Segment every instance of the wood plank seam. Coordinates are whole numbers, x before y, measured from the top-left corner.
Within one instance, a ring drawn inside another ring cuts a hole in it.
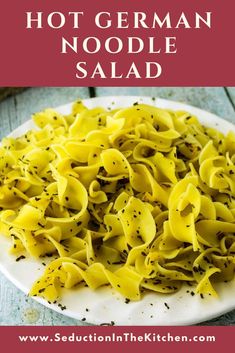
[[[235,105],[229,92],[227,87],[224,87],[224,90],[227,97],[229,101],[232,106],[234,111],[235,111]]]
[[[96,97],[96,87],[88,87],[89,89],[90,98],[92,98]]]

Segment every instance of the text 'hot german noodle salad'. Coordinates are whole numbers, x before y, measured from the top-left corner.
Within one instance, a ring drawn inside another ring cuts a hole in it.
[[[11,253],[17,256],[23,254],[37,258],[52,257],[43,274],[31,289],[31,295],[39,295],[53,302],[59,296],[61,287],[71,288],[79,284],[95,289],[108,284],[128,300],[140,300],[146,291],[166,293],[177,292],[184,282],[195,286],[195,291],[203,295],[217,295],[213,285],[217,282],[233,280],[235,260],[235,134],[231,132],[225,136],[215,129],[201,125],[196,117],[186,112],[160,109],[153,106],[137,103],[125,109],[107,110],[100,107],[87,109],[80,100],[73,104],[71,115],[63,115],[51,109],[33,115],[33,120],[38,127],[17,138],[4,138],[0,150],[0,232],[12,239]]]

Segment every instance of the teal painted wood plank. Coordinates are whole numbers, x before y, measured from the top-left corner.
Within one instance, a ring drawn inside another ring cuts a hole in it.
[[[235,123],[235,112],[233,107],[227,96],[227,95],[223,87],[177,87],[173,88],[169,87],[165,88],[159,87],[101,87],[96,89],[96,96],[121,95],[131,95],[146,96],[157,97],[181,102],[186,103],[211,112],[218,115],[227,120]],[[234,93],[234,102],[235,100],[235,91]]]
[[[228,96],[232,103],[235,109],[235,87],[227,87],[226,89]]]

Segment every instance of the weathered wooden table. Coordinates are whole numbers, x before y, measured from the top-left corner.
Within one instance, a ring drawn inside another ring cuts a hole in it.
[[[25,121],[29,119],[31,114],[50,106],[55,107],[72,101],[78,98],[88,98],[92,96],[123,95],[144,95],[164,98],[184,102],[209,111],[218,115],[225,119],[235,123],[235,88],[155,88],[128,87],[86,88],[31,88],[15,96],[6,99],[0,103],[0,137],[6,136],[11,131]],[[44,307],[25,295],[12,284],[0,273],[0,325],[85,325],[82,322],[68,318]],[[235,310],[213,320],[201,324],[203,325],[235,325]]]

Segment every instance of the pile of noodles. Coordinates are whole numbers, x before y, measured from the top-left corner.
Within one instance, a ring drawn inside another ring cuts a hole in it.
[[[196,286],[196,293],[215,295],[214,282],[233,280],[235,264],[235,135],[231,132],[225,136],[215,129],[201,125],[196,117],[181,111],[171,111],[137,103],[127,108],[110,111],[100,107],[87,109],[80,100],[74,103],[71,114],[63,115],[51,109],[35,114],[32,118],[38,127],[17,138],[4,138],[0,150],[0,232],[12,238],[11,252],[17,256],[24,253],[37,258],[53,255],[42,277],[32,286],[31,295],[39,295],[54,301],[60,294],[60,287],[71,288],[78,284],[88,286],[93,289],[109,284],[117,291],[130,300],[139,300],[144,291],[171,293],[177,291],[185,281]]]

